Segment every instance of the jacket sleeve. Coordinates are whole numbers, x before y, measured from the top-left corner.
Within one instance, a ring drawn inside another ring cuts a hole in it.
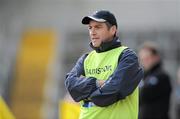
[[[87,98],[94,90],[95,92],[96,86],[96,78],[91,77],[87,78],[83,76],[84,74],[84,68],[83,64],[85,57],[86,59],[87,54],[84,54],[83,56],[79,58],[79,59],[71,71],[66,75],[65,86],[72,97],[76,102],[78,102],[82,100]]]
[[[102,107],[110,105],[124,98],[132,93],[138,85],[143,76],[143,71],[139,64],[138,59],[135,53],[135,52],[130,49],[125,49],[127,50],[124,50],[119,62],[119,63],[115,71],[108,79],[102,87],[96,89],[90,96],[91,101],[95,104]]]

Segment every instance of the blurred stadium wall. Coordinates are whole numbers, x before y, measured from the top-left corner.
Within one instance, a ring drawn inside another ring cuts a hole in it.
[[[55,43],[52,48],[55,59],[52,61],[50,66],[45,68],[46,74],[44,74],[46,80],[42,87],[42,93],[40,94],[43,98],[41,103],[40,110],[38,113],[37,119],[58,119],[58,103],[63,97],[65,93],[64,82],[65,75],[71,68],[80,55],[90,50],[88,44],[89,42],[87,28],[81,24],[82,17],[91,13],[96,10],[103,9],[107,9],[113,12],[116,16],[118,21],[119,35],[123,43],[136,50],[139,46],[139,44],[146,40],[151,40],[157,42],[163,54],[164,63],[166,69],[170,74],[173,80],[172,81],[176,80],[176,70],[180,62],[180,0],[104,0],[12,0],[0,0],[0,92],[6,100],[16,117],[20,117],[19,116],[14,109],[12,102],[15,101],[11,98],[15,91],[13,87],[17,83],[15,77],[17,74],[16,70],[18,54],[25,51],[20,50],[23,42],[23,33],[29,29],[40,29],[42,30],[47,29],[53,32],[57,37]],[[30,94],[26,92],[26,98],[32,99],[32,101],[37,102],[37,98],[33,98]],[[173,97],[172,97],[171,115],[174,119]],[[38,43],[40,49],[44,41],[41,40],[42,44]],[[30,119],[30,116],[27,115],[27,119]],[[18,103],[23,103],[20,99]],[[51,73],[52,77],[48,77]],[[32,88],[35,84],[31,84]],[[28,81],[28,78],[23,79]],[[33,59],[36,59],[35,55]],[[36,80],[40,80],[38,77]],[[34,107],[30,109],[36,108]],[[20,110],[24,110],[19,108]]]

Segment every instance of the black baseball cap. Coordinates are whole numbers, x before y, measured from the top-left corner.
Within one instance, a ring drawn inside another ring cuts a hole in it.
[[[117,28],[117,24],[115,16],[110,12],[106,10],[99,10],[101,11],[97,11],[93,13],[93,14],[89,16],[85,16],[82,20],[82,24],[90,24],[88,23],[92,20],[99,22],[107,22],[111,24],[111,25],[115,25]]]

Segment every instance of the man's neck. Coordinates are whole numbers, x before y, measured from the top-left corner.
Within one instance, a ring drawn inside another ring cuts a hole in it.
[[[107,51],[121,46],[121,43],[118,37],[114,37],[112,40],[106,42],[102,42],[100,46],[101,47],[95,47],[91,44],[93,43],[90,43],[91,48],[95,50],[97,51],[95,52],[99,52],[98,53]]]

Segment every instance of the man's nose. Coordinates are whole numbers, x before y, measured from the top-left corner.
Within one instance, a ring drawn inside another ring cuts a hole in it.
[[[96,32],[94,28],[93,27],[90,31],[90,35],[96,35]]]

